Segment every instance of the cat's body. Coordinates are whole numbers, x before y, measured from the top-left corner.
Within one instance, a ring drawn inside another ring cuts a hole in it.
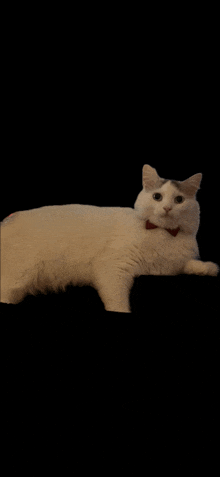
[[[98,292],[107,311],[130,312],[129,295],[135,276],[144,275],[176,275],[182,273],[192,273],[217,276],[218,266],[211,262],[200,262],[196,236],[199,225],[199,205],[195,197],[202,176],[198,173],[186,181],[177,183],[160,179],[154,169],[146,164],[143,169],[143,188],[136,201],[134,209],[117,207],[109,208],[81,205],[50,206],[19,212],[4,220],[1,225],[1,302],[18,303],[29,293],[45,292],[50,289],[56,291],[65,288],[68,284],[79,285],[92,285]],[[183,203],[174,202],[178,196],[184,197]],[[152,196],[159,193],[162,197],[157,196]]]

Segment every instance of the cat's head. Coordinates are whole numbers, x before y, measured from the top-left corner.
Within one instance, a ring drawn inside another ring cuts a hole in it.
[[[180,181],[166,180],[159,177],[156,170],[149,165],[143,165],[143,188],[136,200],[134,207],[139,217],[144,220],[148,220],[155,225],[162,228],[169,228],[174,229],[178,227],[184,232],[196,235],[199,227],[200,217],[200,209],[198,201],[196,199],[196,194],[199,188],[202,177],[201,172],[192,176],[184,181]]]

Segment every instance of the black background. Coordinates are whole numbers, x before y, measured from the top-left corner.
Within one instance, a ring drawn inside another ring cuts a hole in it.
[[[71,467],[75,470],[93,456],[95,465],[105,466],[120,460],[120,468],[130,463],[135,447],[139,460],[156,463],[159,455],[173,462],[174,456],[179,465],[184,460],[193,458],[195,467],[202,457],[214,462],[219,442],[216,435],[219,419],[219,277],[180,276],[176,277],[141,277],[135,280],[131,295],[132,315],[106,312],[94,289],[68,287],[65,294],[28,297],[19,306],[0,304],[5,377],[4,386],[6,424],[5,441],[15,468],[18,448],[21,461],[29,469],[44,459],[63,462],[71,456]],[[135,47],[131,34],[113,43],[113,33],[103,42],[103,34],[92,34],[92,41],[66,33],[61,43],[59,33],[40,40],[42,32],[33,37],[26,31],[23,38],[19,30],[19,42],[13,42],[6,70],[6,103],[4,130],[6,147],[1,176],[1,220],[12,212],[49,205],[75,203],[103,206],[132,207],[142,187],[142,166],[147,163],[156,168],[160,176],[169,179],[183,180],[200,171],[204,175],[198,197],[201,208],[201,225],[197,236],[202,260],[220,263],[219,248],[219,180],[218,176],[219,134],[216,114],[219,110],[215,50],[207,46],[206,36],[187,44],[185,35],[177,43],[166,31],[166,44],[145,34],[136,38]]]

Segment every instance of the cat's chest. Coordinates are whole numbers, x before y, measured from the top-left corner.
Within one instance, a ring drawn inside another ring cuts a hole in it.
[[[181,235],[174,237],[170,233],[163,229],[158,228],[151,230],[143,230],[141,234],[141,241],[140,246],[144,253],[149,259],[162,258],[170,259],[174,258],[177,254],[181,253],[183,242],[182,244],[182,239]]]
[[[112,235],[111,247],[122,250],[124,248],[128,248],[133,245],[137,250],[142,251],[143,254],[152,257],[157,257],[161,256],[171,257],[175,254],[180,253],[182,248],[184,249],[184,239],[183,235],[180,231],[175,237],[166,230],[159,227],[151,230],[146,228],[146,222],[141,220],[134,214],[128,217],[124,216],[113,232]]]
[[[143,259],[143,267],[147,273],[156,274],[173,274],[180,273],[185,262],[196,256],[198,250],[196,240],[192,237],[187,237],[181,231],[174,237],[169,232],[164,229],[157,228],[152,230],[143,230],[141,235],[142,239],[140,244],[141,252]]]
[[[114,233],[113,239],[109,245],[111,253],[113,251],[120,257],[122,261],[125,260],[135,264],[137,263],[140,265],[142,273],[144,273],[146,267],[149,267],[149,264],[156,266],[158,265],[167,267],[167,262],[175,264],[175,262],[180,262],[181,256],[184,261],[188,253],[190,254],[189,250],[190,246],[185,244],[183,235],[179,232],[176,237],[172,236],[169,232],[163,229],[159,228],[148,230],[145,223],[134,216],[129,218],[130,219],[126,224],[121,222],[120,226],[116,233]]]

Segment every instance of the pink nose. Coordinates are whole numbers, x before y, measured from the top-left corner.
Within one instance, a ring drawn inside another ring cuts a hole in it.
[[[168,211],[173,210],[171,208],[167,207],[163,207],[166,212],[170,212]]]

